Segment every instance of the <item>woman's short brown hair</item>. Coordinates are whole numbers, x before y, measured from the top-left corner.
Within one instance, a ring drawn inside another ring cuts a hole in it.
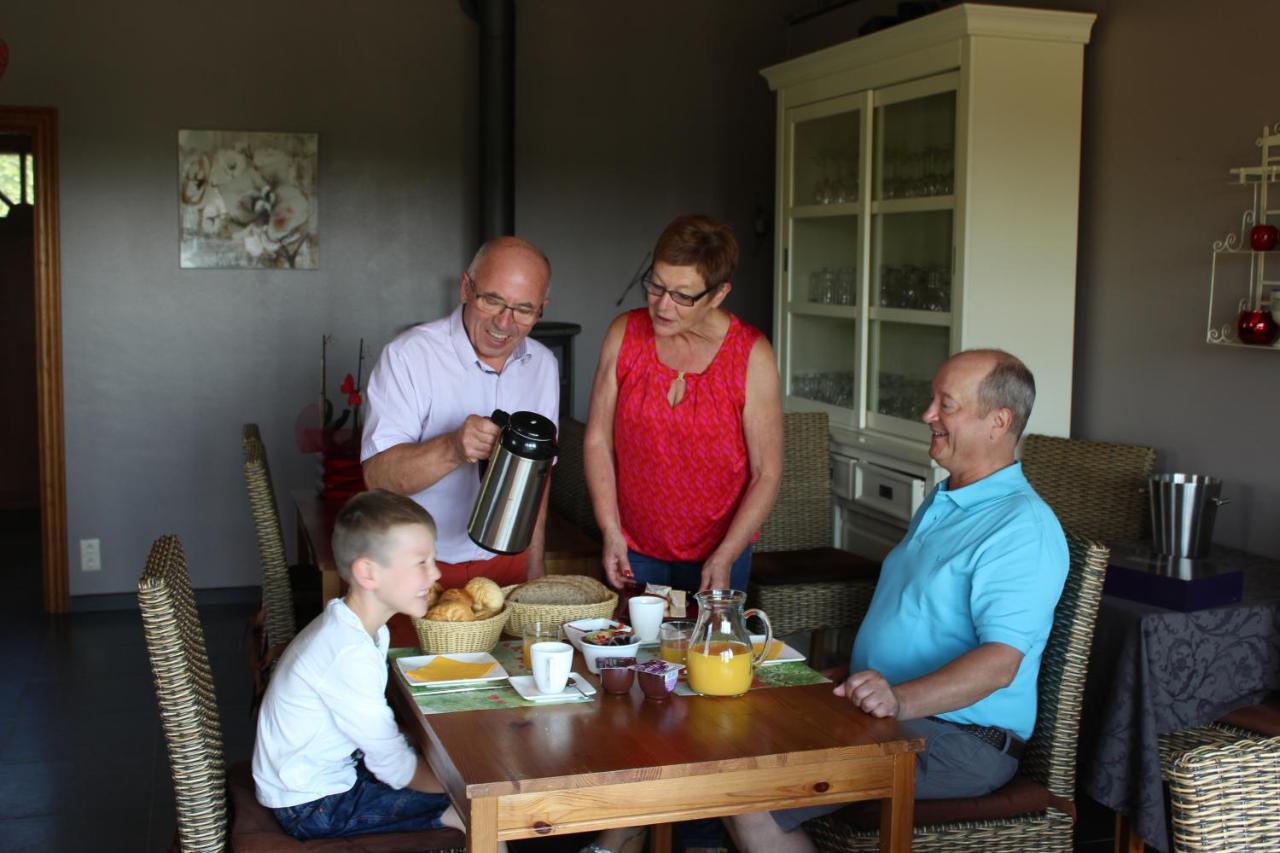
[[[336,518],[332,542],[332,550],[339,575],[347,582],[351,582],[351,568],[355,561],[363,557],[369,558],[380,564],[385,564],[390,556],[387,552],[388,534],[394,527],[416,524],[424,525],[435,538],[436,528],[434,520],[426,509],[411,499],[382,489],[374,489],[354,495],[340,510]]]
[[[658,239],[653,253],[655,262],[662,262],[675,266],[694,266],[708,289],[714,289],[730,279],[738,261],[738,244],[730,226],[700,214],[687,214],[678,217],[667,226]]]

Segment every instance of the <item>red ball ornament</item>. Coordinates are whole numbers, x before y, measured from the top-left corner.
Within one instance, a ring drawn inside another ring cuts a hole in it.
[[[1268,311],[1260,310],[1242,310],[1238,316],[1237,323],[1237,331],[1240,341],[1246,344],[1268,346],[1274,342],[1280,330]]]
[[[1256,225],[1251,229],[1250,236],[1251,247],[1256,251],[1269,251],[1277,245],[1280,234],[1276,226],[1269,224]]]

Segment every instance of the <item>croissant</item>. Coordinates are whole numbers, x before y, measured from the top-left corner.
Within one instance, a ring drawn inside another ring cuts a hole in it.
[[[474,621],[475,617],[470,605],[455,601],[445,601],[442,596],[441,602],[427,612],[426,618],[430,620],[450,622],[465,622]]]
[[[455,602],[464,606],[470,609],[474,609],[474,601],[469,593],[463,589],[446,589],[441,594],[438,603],[442,604],[451,602]]]
[[[437,581],[428,591],[427,596],[427,605],[429,609],[435,606],[445,588]]]
[[[483,577],[476,577],[468,581],[464,589],[474,599],[473,610],[478,613],[485,612],[495,613],[503,608],[504,597],[500,587],[491,579]]]

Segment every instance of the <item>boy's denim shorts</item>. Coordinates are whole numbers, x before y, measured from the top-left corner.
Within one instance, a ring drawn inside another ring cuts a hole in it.
[[[391,832],[420,831],[442,827],[440,816],[451,805],[447,795],[425,793],[408,788],[397,790],[380,781],[359,761],[356,767],[357,780],[351,789],[300,805],[272,809],[280,825],[289,835],[302,840]]]

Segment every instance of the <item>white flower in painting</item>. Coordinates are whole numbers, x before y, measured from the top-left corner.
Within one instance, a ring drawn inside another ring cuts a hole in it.
[[[295,185],[282,185],[275,192],[267,227],[269,236],[274,240],[289,241],[303,231],[310,218],[311,205],[307,198]]]
[[[252,164],[264,181],[274,184],[292,183],[295,179],[291,156],[276,148],[263,148],[255,150],[252,154]]]
[[[221,193],[226,215],[238,225],[247,225],[255,220],[255,195],[264,182],[244,152],[235,149],[223,148],[214,153],[209,175],[209,183]]]

